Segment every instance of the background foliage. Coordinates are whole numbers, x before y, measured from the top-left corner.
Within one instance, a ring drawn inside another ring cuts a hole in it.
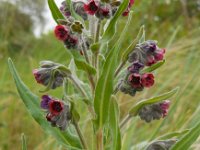
[[[136,1],[136,5],[133,8],[134,12],[130,30],[123,44],[127,46],[136,35],[139,28],[143,23],[146,27],[146,39],[154,39],[159,41],[160,47],[166,47],[167,51],[166,62],[164,66],[156,72],[156,85],[152,88],[138,94],[133,98],[120,93],[120,107],[122,108],[121,117],[126,114],[129,106],[139,100],[157,95],[165,90],[168,91],[176,86],[180,86],[180,91],[176,99],[172,101],[172,105],[169,116],[164,120],[157,121],[147,124],[137,119],[137,124],[130,124],[131,128],[127,130],[127,140],[123,141],[125,146],[123,149],[126,150],[129,145],[135,145],[139,142],[154,138],[162,134],[187,128],[195,125],[200,113],[199,101],[200,95],[200,81],[199,77],[200,71],[200,52],[198,44],[200,41],[200,4],[199,0],[188,1],[182,0],[147,0]],[[18,2],[19,6],[14,3],[4,2],[0,1],[0,18],[1,22],[0,27],[0,64],[1,68],[0,73],[0,94],[1,98],[0,103],[0,149],[21,149],[21,133],[26,134],[27,144],[30,149],[54,149],[59,147],[55,141],[50,137],[43,133],[42,129],[36,124],[26,110],[19,98],[9,72],[6,61],[8,57],[12,57],[20,74],[25,82],[31,89],[35,93],[39,95],[38,89],[41,88],[34,80],[32,73],[32,69],[37,67],[40,60],[47,59],[68,64],[70,55],[64,49],[62,44],[56,40],[54,36],[51,32],[38,38],[34,37],[33,30],[37,25],[42,25],[42,20],[40,24],[36,20],[44,19],[40,16],[44,9],[45,2],[36,1],[34,6],[30,3],[25,3],[22,10],[23,5]],[[118,25],[117,33],[119,35],[127,21],[124,19]],[[51,91],[55,96],[60,97],[60,90]],[[200,140],[191,149],[199,149]],[[85,127],[85,137],[89,129]],[[80,124],[83,125],[85,120],[81,120]],[[84,113],[80,106],[79,112]],[[138,149],[138,145],[132,148]],[[109,44],[111,49],[113,44]],[[114,43],[115,39],[111,41]]]

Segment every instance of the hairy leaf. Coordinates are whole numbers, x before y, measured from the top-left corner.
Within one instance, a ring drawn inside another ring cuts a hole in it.
[[[200,135],[200,123],[199,119],[198,120],[199,122],[197,123],[195,127],[194,127],[184,136],[170,149],[172,150],[178,150],[189,149],[192,144],[197,140]]]
[[[51,11],[53,17],[56,23],[58,24],[58,19],[64,19],[64,18],[57,6],[54,1],[55,0],[48,0],[48,4]]]
[[[23,82],[20,78],[15,68],[11,59],[9,57],[8,62],[9,68],[11,73],[13,77],[19,94],[28,111],[32,116],[37,123],[42,127],[45,132],[51,135],[56,139],[62,144],[69,148],[76,149],[80,149],[81,147],[81,146],[80,142],[76,136],[72,135],[69,131],[63,132],[56,128],[51,127],[51,126],[46,120],[43,112],[41,111],[40,106],[40,98],[31,92]]]
[[[132,108],[131,109],[129,112],[129,115],[132,116],[136,116],[139,110],[146,105],[148,105],[163,101],[164,100],[166,100],[173,96],[175,94],[176,94],[179,88],[178,87],[168,92],[158,96],[145,100],[143,100],[139,102]]]
[[[117,150],[121,150],[121,138],[119,124],[119,109],[116,99],[116,97],[112,96],[110,106],[109,121],[111,131],[112,135],[111,133],[112,137],[112,149]]]

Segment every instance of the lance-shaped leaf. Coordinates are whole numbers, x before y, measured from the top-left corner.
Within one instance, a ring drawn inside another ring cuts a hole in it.
[[[159,62],[155,64],[154,64],[147,68],[144,68],[142,71],[141,69],[141,73],[145,73],[152,72],[162,66],[165,62],[165,60]]]
[[[122,61],[122,62],[126,62],[128,59],[129,54],[132,52],[135,47],[139,42],[139,41],[141,38],[144,32],[144,27],[143,25],[140,29],[138,34],[136,38],[135,37],[135,41],[134,39],[133,41],[124,52],[122,55],[122,59],[121,57]]]
[[[22,150],[27,150],[27,145],[26,138],[24,134],[21,135],[22,146]]]
[[[113,48],[109,53],[108,57],[107,57],[105,62],[99,79],[97,83],[97,85],[95,91],[94,106],[97,117],[96,124],[97,122],[97,127],[101,128],[104,124],[106,121],[108,117],[109,107],[111,95],[113,91],[113,84],[114,76],[114,72],[116,68],[116,65],[118,53],[117,48]]]
[[[187,130],[173,132],[165,134],[165,135],[160,136],[157,138],[155,139],[162,140],[167,140],[175,137],[178,138],[179,138],[184,135],[190,131],[189,129],[185,129]]]
[[[17,89],[22,101],[25,105],[28,111],[32,116],[37,123],[42,127],[45,132],[51,135],[62,144],[66,147],[74,149],[81,149],[81,145],[79,139],[68,131],[63,132],[56,128],[51,127],[51,126],[46,120],[43,112],[41,111],[40,106],[40,98],[31,92],[27,87],[22,81],[19,76],[15,68],[11,59],[8,59],[8,63],[10,71],[14,79]]]
[[[164,100],[168,99],[174,95],[175,94],[176,94],[179,88],[178,87],[168,92],[158,96],[145,100],[143,100],[139,102],[132,108],[131,109],[129,112],[129,115],[132,116],[136,116],[139,110],[146,105],[148,105],[163,101]]]
[[[70,51],[74,59],[74,63],[75,63],[77,68],[80,70],[82,70],[90,74],[95,75],[96,73],[96,69],[85,61],[84,57],[80,55],[77,51]]]
[[[112,39],[112,38],[114,35],[116,31],[116,26],[118,18],[119,18],[128,6],[129,2],[129,0],[123,0],[123,1],[117,11],[112,19],[111,19],[109,24],[105,31],[101,40],[101,42],[107,42]]]
[[[191,146],[198,138],[200,135],[200,121],[198,120],[199,121],[196,125],[195,127],[194,127],[184,136],[170,149],[172,150],[188,150]]]
[[[112,96],[110,104],[109,122],[110,128],[112,135],[111,133],[112,139],[112,149],[117,150],[121,150],[121,137],[119,125],[119,108],[117,103],[116,98],[115,96]]]
[[[48,5],[51,11],[53,17],[56,23],[58,24],[58,19],[64,19],[63,15],[62,14],[55,3],[54,0],[48,0]]]

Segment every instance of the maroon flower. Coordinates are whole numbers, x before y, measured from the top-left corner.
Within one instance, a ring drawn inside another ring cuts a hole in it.
[[[84,4],[84,9],[88,14],[93,15],[96,13],[99,7],[97,3],[93,0],[90,1],[86,4]]]
[[[69,49],[73,49],[77,47],[76,46],[78,45],[78,39],[77,38],[72,36],[68,36],[68,37],[64,42],[65,46]]]
[[[169,107],[170,107],[170,101],[168,100],[165,101],[160,104],[160,106],[162,110],[162,112],[163,118],[167,116]]]
[[[67,28],[62,25],[58,25],[56,26],[54,31],[55,35],[59,40],[64,41],[68,38],[68,30],[66,29]]]
[[[129,13],[131,8],[135,1],[136,0],[130,0],[127,8],[123,13],[122,15],[124,16],[128,16]]]
[[[59,115],[62,111],[64,106],[64,103],[58,100],[53,100],[49,102],[49,110],[51,114],[57,116],[55,115]]]
[[[154,57],[155,56],[150,55],[148,56],[147,57],[146,65],[149,66],[150,66],[156,63],[156,61]]]
[[[165,52],[165,49],[161,49],[163,50],[159,50],[155,52],[154,57],[156,61],[160,61],[163,60]]]
[[[150,73],[146,73],[148,74],[143,74],[142,77],[141,82],[143,86],[148,88],[149,87],[153,86],[154,82],[154,75]]]
[[[129,83],[130,83],[133,88],[139,89],[143,87],[141,82],[141,78],[140,74],[136,73],[132,73],[134,74],[130,74],[128,78]]]
[[[38,82],[36,83],[42,84],[43,82],[41,78],[41,74],[40,74],[38,69],[34,69],[33,72],[33,76],[34,74],[35,80]]]
[[[109,8],[105,7],[100,7],[96,13],[97,14],[95,14],[97,18],[102,19],[111,17],[110,16],[110,12]]]
[[[50,113],[49,112],[46,116],[47,121],[51,122],[53,117],[55,116]]]

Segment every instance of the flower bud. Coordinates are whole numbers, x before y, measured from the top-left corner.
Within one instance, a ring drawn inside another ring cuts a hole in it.
[[[70,17],[71,15],[70,8],[68,4],[67,5],[66,1],[63,1],[61,4],[60,10],[62,14],[66,17]]]
[[[139,73],[140,70],[144,68],[144,65],[138,61],[135,61],[135,63],[134,61],[132,65],[128,67],[128,71],[132,73]]]
[[[150,40],[146,41],[144,43],[138,44],[136,46],[132,53],[130,53],[128,61],[132,63],[132,62],[137,61],[138,61],[143,64],[147,66],[150,66],[164,59],[164,56],[165,50],[161,49],[157,46],[157,42],[155,41]]]
[[[76,13],[81,16],[84,20],[87,20],[88,17],[87,14],[84,9],[84,3],[80,1],[76,1],[78,2],[73,2],[73,6]]]
[[[84,4],[84,9],[86,12],[87,13],[90,15],[94,15],[97,11],[99,8],[99,6],[98,2],[94,1],[95,0],[90,0],[88,3]]]
[[[44,62],[45,61],[41,62],[41,68],[37,69],[35,69],[33,70],[33,74],[37,82],[37,83],[41,84],[45,86],[50,86],[51,89],[55,89],[55,88],[63,85],[63,82],[64,76],[61,71],[57,70],[54,69],[59,66],[59,64],[51,62],[52,61],[46,61]],[[49,64],[47,63],[50,62]]]
[[[41,106],[40,104],[41,108],[45,109],[49,109],[49,102],[53,99],[51,97],[47,95],[43,95],[42,97]]]
[[[156,141],[152,143],[148,146],[146,150],[170,150],[171,147],[173,147],[171,146],[175,144],[177,140],[175,139],[172,139],[168,140],[163,141],[165,140],[162,141],[160,140],[161,141]]]
[[[78,38],[74,36],[68,36],[68,37],[64,42],[65,45],[67,49],[73,49],[77,48],[78,44]]]
[[[163,118],[167,115],[169,107],[170,102],[167,100],[160,103],[157,103],[149,105],[147,105],[143,107],[139,110],[138,114],[142,120],[145,120],[147,122],[151,122],[153,120],[160,120],[158,119]]]

